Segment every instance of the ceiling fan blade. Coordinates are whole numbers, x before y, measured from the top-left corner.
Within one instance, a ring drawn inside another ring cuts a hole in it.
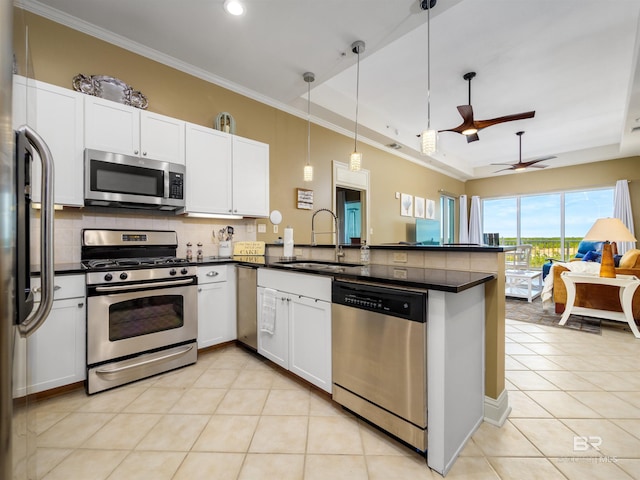
[[[549,156],[545,157],[542,157],[532,160],[524,162],[521,162],[528,167],[529,166],[533,166],[538,163],[543,161],[551,159],[556,158],[555,156]]]
[[[506,167],[508,168],[501,169],[497,171],[496,171],[492,173],[497,173],[503,171],[509,170],[513,170],[514,169],[510,167]]]
[[[450,129],[440,130],[439,132],[449,131],[453,132],[460,133],[469,128],[473,127],[474,123],[473,118],[473,109],[471,105],[462,105],[457,107],[458,110],[463,120],[461,124],[456,127]]]
[[[477,133],[473,133],[475,134],[467,135],[466,136],[467,142],[469,143],[480,140],[479,139],[479,137]]]
[[[525,168],[538,168],[543,169],[541,168],[546,168],[549,166],[547,165],[530,165]]]
[[[494,125],[507,122],[530,118],[533,118],[535,114],[535,111],[526,112],[499,117],[491,119],[483,120],[479,120],[474,122],[475,127],[479,130]]]

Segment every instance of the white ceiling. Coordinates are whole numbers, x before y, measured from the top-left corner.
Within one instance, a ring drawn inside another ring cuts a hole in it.
[[[354,40],[363,40],[367,46],[360,59],[359,139],[378,145],[397,143],[403,148],[393,153],[420,163],[427,164],[463,180],[493,175],[500,168],[488,164],[518,161],[518,139],[514,132],[522,130],[522,160],[551,155],[558,157],[544,162],[549,168],[640,154],[640,128],[639,0],[440,0],[430,14],[431,126],[437,129],[453,128],[462,122],[455,106],[469,103],[467,84],[461,75],[475,70],[471,100],[476,120],[535,110],[535,118],[496,125],[479,132],[480,141],[468,144],[462,135],[446,131],[439,135],[438,152],[431,157],[419,156],[417,135],[427,124],[427,13],[419,8],[419,0],[244,0],[248,11],[243,17],[231,17],[222,10],[223,0],[16,0],[22,7],[306,118],[306,85],[301,75],[308,70],[317,75],[311,91],[312,120],[352,136],[355,115],[356,57],[349,47]],[[87,74],[110,74],[106,72],[81,72]]]

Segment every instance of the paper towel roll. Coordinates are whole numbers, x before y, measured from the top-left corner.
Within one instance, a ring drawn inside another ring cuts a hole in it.
[[[286,227],[284,230],[284,240],[283,257],[293,257],[294,244],[293,235],[293,229],[290,227]]]

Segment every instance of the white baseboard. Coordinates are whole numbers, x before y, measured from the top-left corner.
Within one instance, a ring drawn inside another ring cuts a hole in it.
[[[496,426],[501,427],[505,422],[511,410],[508,399],[508,393],[505,388],[496,400],[487,396],[484,397],[484,421]]]

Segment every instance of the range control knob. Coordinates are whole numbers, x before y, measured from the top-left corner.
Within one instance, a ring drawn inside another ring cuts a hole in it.
[[[177,272],[176,271],[175,269],[171,269],[169,272],[169,273],[171,276],[175,276]]]
[[[126,280],[128,278],[128,274],[126,272],[122,272],[119,277],[122,280]]]
[[[188,272],[187,268],[182,268],[181,272],[179,272],[183,275],[186,275]]]
[[[107,273],[106,275],[105,273],[104,280],[106,281],[110,281],[114,278],[113,277],[111,273]]]

